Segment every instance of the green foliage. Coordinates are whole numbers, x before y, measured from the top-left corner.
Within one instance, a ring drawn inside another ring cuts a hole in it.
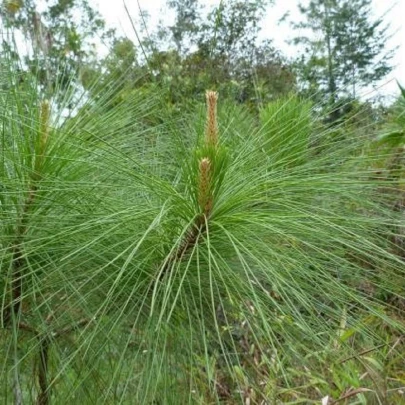
[[[311,104],[308,102],[302,102],[296,97],[292,96],[287,99],[281,99],[269,104],[261,111],[260,115],[263,131],[266,135],[267,139],[264,146],[266,150],[271,157],[273,167],[280,167],[298,166],[306,162],[309,157],[309,146],[312,130]]]

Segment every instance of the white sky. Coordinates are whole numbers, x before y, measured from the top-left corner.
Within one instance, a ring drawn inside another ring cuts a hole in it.
[[[382,87],[379,92],[384,95],[397,94],[398,90],[395,79],[405,86],[405,0],[373,0],[374,13],[376,17],[381,16],[386,12],[385,21],[390,24],[390,29],[393,37],[386,46],[390,47],[399,46],[393,62],[396,67],[392,73],[381,83]],[[278,20],[289,10],[291,18],[301,19],[297,7],[299,0],[275,0],[275,6],[270,7],[266,17],[263,22],[263,29],[261,37],[273,39],[276,46],[289,56],[295,55],[298,51],[292,46],[285,41],[299,34],[290,28],[289,23],[277,24]],[[136,43],[136,39],[124,6],[124,0],[92,0],[93,4],[97,7],[109,25],[117,28]],[[171,14],[164,8],[166,0],[125,0],[126,5],[132,17],[136,20],[139,14],[139,6],[150,14],[150,30],[161,19],[169,22]],[[221,0],[202,0],[202,3],[209,5],[218,5]]]

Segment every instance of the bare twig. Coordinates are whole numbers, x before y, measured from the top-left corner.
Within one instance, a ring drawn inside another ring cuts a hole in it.
[[[360,357],[366,354],[370,353],[388,345],[387,343],[384,343],[369,349],[365,350],[354,355],[346,358],[340,361],[339,364],[342,364],[352,359]]]
[[[330,405],[334,405],[346,400],[347,399],[357,395],[361,393],[368,392],[372,392],[372,390],[365,388],[359,388],[357,389],[351,390],[347,393],[336,400],[332,401]]]
[[[352,356],[346,358],[340,361],[339,364],[342,364],[352,359],[357,358],[377,350],[383,347],[389,346],[392,343],[384,343],[369,349],[367,349]],[[403,338],[404,334],[397,339],[396,340],[392,347],[389,351],[387,355],[388,357],[391,353],[400,342]]]

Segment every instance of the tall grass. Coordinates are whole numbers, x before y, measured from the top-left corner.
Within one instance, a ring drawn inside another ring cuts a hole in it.
[[[207,92],[207,108],[201,102],[177,121],[164,113],[158,93],[136,94],[127,99],[113,98],[108,89],[89,101],[84,94],[68,115],[65,105],[40,98],[34,79],[27,77],[22,87],[15,72],[4,69],[2,81],[10,84],[1,92],[0,249],[2,305],[1,357],[1,399],[2,403],[174,403],[292,403],[318,401],[326,395],[355,397],[389,403],[398,393],[395,377],[376,372],[375,364],[403,364],[398,342],[404,328],[401,309],[391,304],[404,296],[398,285],[404,273],[403,260],[395,254],[391,236],[401,220],[383,189],[396,186],[390,179],[375,178],[375,162],[380,158],[366,152],[370,136],[366,130],[359,135],[345,128],[344,136],[337,137],[338,129],[325,128],[310,105],[293,97],[268,106],[257,121],[244,108],[223,102],[215,92]],[[369,372],[365,389],[358,373],[364,366]],[[376,355],[365,367],[364,351]],[[342,377],[347,370],[353,377]]]

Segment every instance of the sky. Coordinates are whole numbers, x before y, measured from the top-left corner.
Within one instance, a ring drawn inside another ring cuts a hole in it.
[[[395,67],[391,74],[378,84],[378,94],[382,94],[387,97],[398,94],[397,80],[405,87],[405,0],[372,0],[374,17],[384,16],[384,20],[389,26],[392,37],[387,44],[389,48],[398,46],[393,63]],[[297,48],[285,42],[298,34],[287,23],[279,24],[279,20],[286,12],[290,12],[290,19],[299,20],[300,14],[297,7],[299,0],[276,0],[275,5],[269,8],[267,14],[262,23],[262,31],[260,37],[273,39],[275,46],[281,50],[286,55],[292,57],[297,54]],[[108,25],[113,26],[136,43],[136,37],[125,9],[123,0],[92,0],[92,4],[96,6],[106,20]],[[170,22],[174,15],[164,7],[167,0],[125,0],[128,11],[134,21],[138,20],[139,12],[139,7],[150,15],[148,30],[153,30],[153,26],[162,18],[165,22]],[[220,4],[220,0],[201,0],[201,3],[211,6]],[[374,92],[372,88],[364,90],[364,98]]]

